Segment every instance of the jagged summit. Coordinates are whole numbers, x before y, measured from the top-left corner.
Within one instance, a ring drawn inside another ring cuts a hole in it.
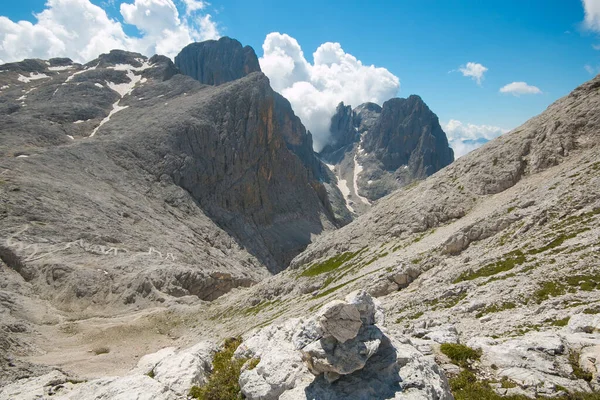
[[[357,214],[361,214],[376,200],[416,180],[423,179],[451,163],[454,159],[453,152],[435,114],[428,107],[418,95],[412,95],[406,99],[397,98],[386,101],[382,107],[374,103],[365,103],[353,109],[343,103],[339,104],[331,121],[331,143],[324,147],[319,155],[335,173],[339,182],[347,204]]]
[[[261,71],[257,57],[252,47],[248,46],[243,47],[239,41],[227,37],[223,37],[218,40],[211,40],[198,43],[193,43],[185,47],[175,58],[175,65],[185,74],[194,78],[202,83],[210,85],[220,85],[243,77],[253,72],[257,72]]]
[[[362,146],[366,153],[372,153],[382,164],[384,169],[390,172],[396,171],[399,167],[408,166],[412,178],[421,179],[431,175],[454,161],[453,150],[449,147],[447,138],[440,125],[437,117],[419,96],[412,95],[406,99],[397,98],[388,100],[384,104],[379,118],[372,128],[365,133]]]

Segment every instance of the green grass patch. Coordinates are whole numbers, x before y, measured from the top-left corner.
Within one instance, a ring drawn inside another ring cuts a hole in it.
[[[573,351],[569,353],[569,362],[573,370],[573,375],[578,379],[582,379],[588,382],[591,382],[593,378],[592,374],[582,369],[579,364],[579,360],[580,356],[579,353]]]
[[[232,400],[242,398],[241,391],[238,382],[242,366],[246,363],[247,359],[234,359],[233,354],[242,342],[241,338],[231,338],[226,340],[223,346],[215,355],[213,361],[213,370],[206,383],[203,387],[194,386],[190,389],[189,396],[195,399],[204,400]]]
[[[467,346],[460,344],[449,343],[445,343],[440,346],[440,351],[452,360],[452,362],[464,368],[468,368],[471,363],[480,359],[481,355],[481,350],[475,350]]]
[[[354,252],[345,252],[338,255],[332,257],[322,262],[314,264],[310,266],[299,275],[305,277],[312,277],[336,270],[345,263],[351,260],[363,251],[361,250]]]
[[[453,283],[458,283],[464,281],[468,281],[483,277],[493,276],[500,273],[510,271],[515,267],[522,264],[526,261],[526,257],[521,250],[516,250],[506,254],[503,258],[495,262],[485,266],[476,271],[466,271],[457,278],[455,279]]]
[[[567,326],[570,319],[570,318],[568,315],[567,317],[560,319],[556,320],[552,320],[549,325],[561,327]]]
[[[476,314],[476,317],[479,318],[486,314],[493,313],[501,312],[502,311],[516,308],[516,304],[512,302],[505,302],[507,303],[498,304],[494,304],[483,309],[483,310]]]
[[[544,282],[540,288],[534,292],[533,297],[536,302],[539,303],[550,298],[551,297],[555,297],[560,296],[566,293],[566,290],[563,284],[556,282],[552,281]]]
[[[541,253],[560,246],[566,241],[570,239],[575,238],[578,234],[589,230],[589,228],[585,228],[578,231],[567,234],[566,233],[562,233],[553,240],[546,245],[540,248],[529,250],[527,254],[533,255]]]
[[[553,281],[547,281],[543,283],[539,289],[534,292],[533,297],[534,300],[539,303],[552,297],[557,297],[563,295],[568,292],[587,291],[600,290],[600,274],[588,275],[581,274],[568,277],[563,282]]]

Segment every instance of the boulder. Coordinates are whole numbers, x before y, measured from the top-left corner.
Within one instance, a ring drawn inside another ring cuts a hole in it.
[[[596,331],[600,330],[600,316],[593,314],[576,314],[569,319],[568,326],[569,331],[573,333],[593,333]]]
[[[335,301],[326,305],[319,314],[317,318],[321,329],[325,338],[331,337],[335,338],[338,342],[343,343],[356,337],[362,325],[361,316],[358,308],[354,305],[339,301]]]
[[[206,379],[211,370],[211,366],[212,358],[217,349],[213,343],[207,342],[201,342],[188,349],[185,349],[165,357],[156,364],[152,370],[155,380],[163,384],[176,393],[182,395],[187,394],[192,386],[196,385],[200,386],[206,383]],[[143,357],[140,362],[144,359]]]
[[[387,335],[378,324],[383,322],[383,311],[379,303],[363,290],[349,294],[344,301],[337,300],[327,304],[313,317],[306,319],[294,319],[261,329],[243,342],[236,351],[235,356],[261,358],[255,369],[243,369],[239,381],[242,393],[250,400],[348,399],[352,400],[376,398],[399,399],[429,399],[448,400],[452,398],[446,379],[431,357],[426,357],[406,340],[402,342]]]

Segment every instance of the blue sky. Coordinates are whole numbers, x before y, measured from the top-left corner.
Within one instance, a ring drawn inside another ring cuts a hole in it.
[[[419,94],[443,122],[457,120],[465,124],[483,125],[512,129],[541,112],[551,103],[600,72],[600,52],[592,47],[600,44],[598,32],[584,26],[584,4],[578,0],[511,0],[497,1],[453,0],[442,1],[427,0],[360,2],[344,0],[289,2],[270,0],[215,0],[195,13],[186,14],[185,0],[175,0],[182,21],[194,27],[198,19],[209,14],[218,34],[230,36],[254,47],[260,58],[266,35],[272,32],[284,33],[296,39],[308,63],[313,64],[313,52],[325,42],[339,42],[345,52],[355,57],[364,64],[385,68],[400,80],[399,97]],[[25,20],[36,23],[35,14],[47,8],[43,0],[23,0],[16,2],[5,2],[0,8],[0,14],[15,22]],[[104,9],[109,18],[120,22],[124,33],[131,38],[147,34],[144,29],[125,22],[119,6],[135,0],[90,1]],[[513,82],[525,82],[540,89],[541,93],[516,95],[501,93],[498,89]],[[478,63],[487,68],[480,83],[462,74],[458,69],[470,62]],[[600,7],[597,0],[587,0],[588,7]],[[136,3],[169,1],[173,0],[136,0]],[[0,59],[11,61],[9,56],[0,52]],[[51,0],[57,2],[73,2],[90,0]],[[0,23],[0,43],[4,31]],[[201,36],[190,34],[196,40]]]

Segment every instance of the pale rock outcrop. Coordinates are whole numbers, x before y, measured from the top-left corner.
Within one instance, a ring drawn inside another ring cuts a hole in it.
[[[98,400],[102,399],[121,400],[178,400],[184,398],[170,390],[167,386],[145,375],[130,375],[123,377],[108,377],[81,383],[77,383],[61,372],[56,370],[38,377],[23,379],[17,381],[0,389],[0,400],[36,400],[45,399],[68,400]]]
[[[576,333],[593,333],[596,331],[600,330],[600,316],[593,314],[577,314],[572,316],[569,320],[568,324],[568,328],[571,332]]]
[[[123,400],[181,400],[186,398],[191,386],[204,384],[211,369],[211,361],[217,347],[211,342],[201,342],[189,348],[177,351],[172,347],[163,349],[155,353],[144,356],[139,360],[138,365],[125,376],[119,377],[108,377],[82,382],[72,378],[59,371],[55,370],[47,374],[33,378],[21,379],[0,389],[0,400],[36,400],[50,398],[60,400],[100,399]]]
[[[190,388],[195,385],[201,386],[206,383],[206,379],[211,370],[211,361],[213,356],[217,349],[213,343],[207,342],[200,342],[192,347],[175,353],[164,358],[157,363],[152,369],[154,379],[163,384],[176,393],[182,395],[187,394]]]
[[[499,378],[504,377],[519,384],[522,388],[531,392],[530,394],[550,394],[556,391],[556,387],[563,387],[573,392],[586,392],[590,390],[589,384],[582,380],[572,380],[572,369],[566,360],[568,354],[564,339],[558,334],[554,332],[530,332],[518,338],[502,339],[496,339],[481,337],[476,337],[467,342],[468,347],[482,350],[481,365],[495,371]],[[565,358],[565,362],[557,362],[560,357]]]
[[[249,399],[265,400],[278,399],[365,399],[383,397],[393,399],[451,399],[447,381],[433,360],[426,357],[412,346],[407,339],[404,344],[387,335],[378,324],[383,323],[383,312],[379,303],[363,290],[348,295],[344,301],[334,301],[325,305],[315,316],[306,320],[294,319],[262,329],[250,337],[236,350],[235,357],[260,358],[256,368],[243,370],[239,380],[242,393]],[[355,328],[357,320],[360,324]]]

